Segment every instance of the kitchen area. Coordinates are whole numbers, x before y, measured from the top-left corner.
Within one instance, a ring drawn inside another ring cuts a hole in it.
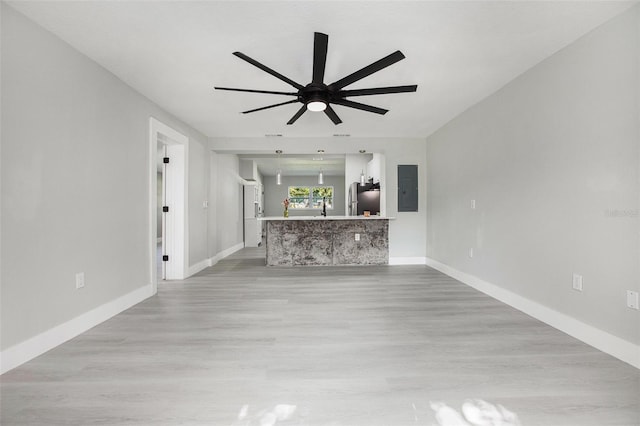
[[[293,156],[284,157],[278,152],[276,156],[240,155],[240,174],[244,184],[244,227],[245,247],[257,247],[266,246],[266,265],[294,266],[303,265],[355,265],[388,263],[388,219],[385,214],[384,159],[383,154],[357,154],[327,155],[320,151],[318,156]],[[293,203],[285,208],[285,198]]]

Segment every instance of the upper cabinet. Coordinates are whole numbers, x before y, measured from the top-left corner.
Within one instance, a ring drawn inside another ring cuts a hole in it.
[[[369,178],[373,178],[373,182],[376,183],[383,181],[383,176],[384,158],[382,154],[378,153],[374,153],[372,158],[367,164],[366,172],[367,176],[367,181]]]
[[[259,177],[257,165],[254,160],[241,159],[239,167],[240,177],[248,181],[259,181]]]

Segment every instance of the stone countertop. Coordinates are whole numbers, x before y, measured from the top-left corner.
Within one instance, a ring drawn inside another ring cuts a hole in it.
[[[290,216],[287,218],[280,216],[272,217],[261,217],[257,220],[268,221],[291,221],[314,220],[326,221],[329,220],[385,220],[396,219],[393,217],[386,217],[374,215],[367,217],[361,215],[359,216],[330,216],[324,217],[320,215],[316,216]]]

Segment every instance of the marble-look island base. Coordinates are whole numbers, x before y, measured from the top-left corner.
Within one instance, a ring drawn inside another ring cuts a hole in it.
[[[314,218],[264,218],[267,222],[266,231],[266,264],[270,266],[336,265],[373,265],[388,264],[389,253],[388,248],[388,219],[376,217],[366,218],[362,217]]]

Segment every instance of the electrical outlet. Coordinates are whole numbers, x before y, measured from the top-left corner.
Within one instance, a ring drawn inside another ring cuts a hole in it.
[[[476,200],[474,199],[472,200],[471,201],[471,209],[475,210],[476,208]]]
[[[77,273],[75,277],[76,289],[79,289],[84,287],[85,285],[85,277],[84,272],[79,272],[81,273]]]
[[[360,235],[361,234],[357,233],[355,235],[355,241],[360,241]]]
[[[583,279],[582,275],[577,274],[573,272],[572,288],[575,290],[579,291],[583,291]]]
[[[469,257],[472,258],[473,258],[474,254],[474,252],[473,248],[470,248],[469,251]]]
[[[627,290],[627,307],[632,309],[636,309],[636,310],[640,309],[639,300],[639,293],[635,291]]]

